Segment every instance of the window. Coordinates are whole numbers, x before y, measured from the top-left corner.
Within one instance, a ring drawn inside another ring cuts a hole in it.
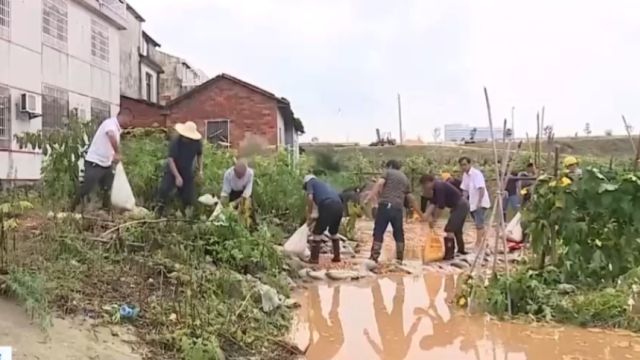
[[[0,87],[0,148],[9,148],[11,143],[11,109],[10,94],[9,89]]]
[[[110,104],[104,101],[96,99],[91,99],[91,120],[98,123],[110,117],[111,113]]]
[[[43,85],[42,108],[42,131],[45,135],[50,133],[57,129],[63,129],[68,120],[69,112],[69,105],[68,92],[64,90],[46,85]]]
[[[10,22],[11,16],[10,12],[11,8],[10,4],[10,0],[0,0],[0,37],[9,37]]]
[[[43,0],[43,16],[42,20],[43,42],[49,45],[59,48],[66,48],[68,32],[68,20],[67,5],[64,0]]]
[[[152,94],[153,88],[153,78],[151,73],[147,72],[145,72],[145,92],[146,90],[145,96],[147,101],[151,102],[153,98]]]
[[[95,60],[96,59],[108,63],[109,61],[109,31],[108,26],[102,23],[95,19],[91,19],[91,53]]]
[[[230,142],[229,137],[229,120],[224,119],[220,120],[213,120],[207,121],[206,126],[206,131],[207,139],[210,143],[224,146],[228,147]]]

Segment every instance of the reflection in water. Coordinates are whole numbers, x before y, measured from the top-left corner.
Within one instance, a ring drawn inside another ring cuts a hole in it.
[[[405,336],[403,310],[405,294],[404,282],[402,277],[395,279],[395,293],[393,297],[393,303],[391,312],[389,313],[384,303],[381,287],[379,282],[375,282],[371,288],[373,300],[373,305],[377,328],[381,342],[379,345],[372,339],[368,330],[364,329],[364,334],[368,342],[378,356],[382,359],[393,359],[395,358],[404,359],[409,351],[412,339],[416,332],[420,323],[421,318],[419,317],[414,320],[407,334]]]
[[[334,287],[328,319],[323,316],[322,312],[320,295],[318,287],[312,287],[309,291],[309,342],[312,346],[309,355],[313,355],[315,359],[333,359],[340,350],[344,341],[343,330],[338,310],[340,306],[340,287]]]
[[[456,279],[452,276],[443,277],[433,273],[422,277],[397,277],[374,279],[368,283],[346,283],[332,287],[325,285],[311,286],[309,290],[299,296],[302,307],[298,314],[298,322],[294,335],[302,349],[308,344],[307,360],[370,359],[395,360],[434,358],[481,360],[488,359],[513,360],[584,359],[601,360],[640,359],[640,338],[618,333],[595,332],[575,328],[541,327],[530,325],[494,322],[483,317],[469,317],[447,306],[455,295]],[[329,309],[327,314],[323,314],[323,309]]]

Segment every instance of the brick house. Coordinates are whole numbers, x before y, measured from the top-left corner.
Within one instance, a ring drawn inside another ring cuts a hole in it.
[[[288,100],[278,97],[272,93],[227,74],[220,74],[178,97],[168,102],[163,106],[125,97],[121,99],[121,106],[130,108],[135,115],[134,127],[148,127],[153,126],[170,127],[179,122],[193,121],[209,142],[227,145],[236,150],[252,138],[272,147],[294,149],[297,153],[298,143],[298,135],[304,133],[303,125],[294,115]]]

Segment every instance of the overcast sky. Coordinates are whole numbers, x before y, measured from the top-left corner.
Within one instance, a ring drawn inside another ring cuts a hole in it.
[[[297,116],[302,119],[307,130],[305,141],[317,136],[321,141],[373,141],[376,126],[398,137],[397,110],[397,93],[401,94],[405,138],[432,139],[433,129],[449,123],[464,123],[477,126],[488,126],[482,86],[488,87],[495,121],[500,126],[515,106],[515,130],[517,136],[535,132],[535,112],[544,105],[546,109],[545,122],[553,124],[558,135],[571,135],[584,129],[585,123],[590,122],[594,136],[610,129],[619,134],[624,133],[621,113],[640,131],[640,0],[544,0],[530,1],[508,0],[194,0],[128,0],[147,21],[144,27],[162,45],[162,49],[185,58],[211,76],[226,72],[289,99]]]

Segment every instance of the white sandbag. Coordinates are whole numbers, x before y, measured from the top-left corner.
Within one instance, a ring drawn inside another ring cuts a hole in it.
[[[521,215],[519,211],[509,223],[506,228],[506,234],[508,239],[517,242],[521,242],[523,239],[523,231],[521,225]]]
[[[135,198],[125,173],[122,163],[118,163],[116,167],[111,192],[111,203],[114,207],[128,211],[132,211],[135,207]]]
[[[294,256],[303,259],[306,257],[306,252],[308,252],[308,244],[307,240],[309,235],[309,229],[307,225],[303,224],[286,242],[284,245],[284,250],[286,254]]]
[[[207,194],[200,196],[198,199],[199,202],[207,206],[211,206],[212,207],[219,203],[219,200],[215,197],[210,194]]]

